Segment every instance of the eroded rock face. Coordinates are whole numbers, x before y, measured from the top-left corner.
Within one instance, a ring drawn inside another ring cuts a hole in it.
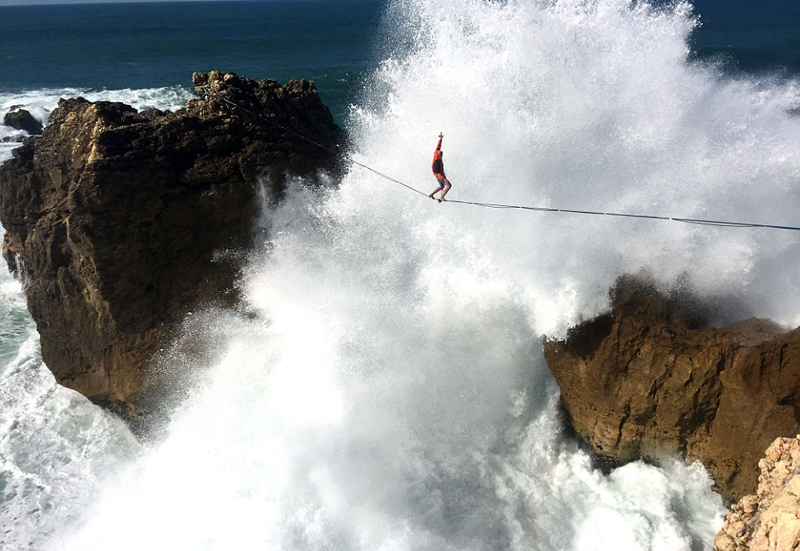
[[[723,495],[734,500],[755,491],[758,462],[764,449],[777,437],[798,433],[798,412],[800,408],[800,329],[786,333],[770,321],[750,319],[719,329],[705,327],[707,320],[692,298],[679,294],[664,296],[650,283],[630,277],[621,279],[612,293],[612,312],[573,328],[565,341],[546,341],[544,354],[561,390],[563,402],[576,432],[590,443],[596,455],[616,465],[641,458],[656,459],[665,452],[681,452],[704,463]]]
[[[768,447],[765,457],[759,461],[760,474],[756,494],[746,496],[733,506],[714,542],[714,551],[794,551],[800,547],[800,436],[793,438],[778,438]]]
[[[12,270],[24,273],[28,306],[40,332],[43,358],[60,383],[123,413],[136,414],[157,351],[169,342],[174,329],[188,312],[208,303],[230,304],[236,301],[234,283],[239,268],[234,255],[220,255],[220,251],[245,250],[251,243],[258,185],[267,185],[272,196],[280,198],[285,186],[285,174],[314,176],[320,170],[336,170],[337,156],[267,122],[265,118],[334,150],[343,137],[310,81],[291,81],[283,86],[272,80],[257,82],[228,73],[194,73],[194,84],[215,96],[189,101],[186,108],[173,113],[151,110],[139,112],[121,103],[89,102],[81,98],[61,100],[41,138],[29,138],[13,152],[14,158],[0,167],[0,218],[6,230],[4,252]],[[221,96],[245,106],[248,112],[220,101]]]

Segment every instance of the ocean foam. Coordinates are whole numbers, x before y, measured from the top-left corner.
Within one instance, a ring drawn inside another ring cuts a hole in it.
[[[19,106],[27,110],[45,126],[48,122],[51,111],[56,107],[60,98],[83,97],[91,101],[110,101],[126,103],[139,110],[150,108],[165,110],[174,110],[184,107],[186,102],[193,97],[191,91],[184,87],[173,86],[169,87],[144,89],[98,90],[72,88],[35,90],[15,93],[0,92],[0,120],[12,107]],[[0,124],[0,164],[11,157],[11,150],[19,146],[19,143],[28,133]]]
[[[111,476],[138,453],[140,448],[123,423],[73,391],[60,387],[42,361],[35,326],[28,313],[21,282],[11,276],[4,261],[0,261],[0,412],[0,527],[0,547],[10,550],[40,548],[45,539],[81,517],[92,503],[103,480]],[[14,94],[0,94],[0,115],[12,106],[20,104],[45,124],[59,97],[83,96],[91,100],[123,101],[139,109],[150,107],[175,109],[183,106],[190,95],[184,88],[106,91],[96,92],[76,89],[44,90]],[[18,143],[1,143],[0,162],[7,160]],[[0,125],[0,137],[27,134]],[[0,227],[0,240],[5,232]]]
[[[130,464],[81,519],[49,539],[51,549],[281,549],[285,550],[696,549],[709,547],[724,510],[703,467],[666,459],[661,468],[634,462],[606,476],[592,468],[590,458],[562,435],[558,390],[543,361],[540,334],[560,335],[573,322],[607,308],[607,290],[619,274],[647,270],[669,285],[681,276],[702,293],[736,295],[755,313],[797,324],[798,307],[796,235],[778,232],[686,226],[673,223],[492,210],[434,203],[354,166],[338,191],[323,193],[294,186],[272,220],[269,254],[254,260],[244,284],[250,317],[222,316],[202,334],[216,344],[212,367],[176,417],[163,444]],[[687,63],[687,38],[695,23],[685,2],[661,9],[622,0],[535,2],[456,0],[440,3],[407,0],[394,3],[387,22],[412,45],[383,63],[368,90],[376,90],[352,116],[356,159],[430,192],[436,185],[428,168],[437,133],[443,129],[446,167],[454,186],[449,197],[498,202],[797,224],[800,127],[788,111],[798,106],[797,84],[721,79],[714,67]]]

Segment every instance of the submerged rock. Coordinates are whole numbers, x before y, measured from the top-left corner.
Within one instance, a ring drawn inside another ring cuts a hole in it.
[[[576,433],[588,441],[599,458],[615,465],[642,458],[656,459],[665,452],[681,452],[693,459],[699,459],[713,476],[721,494],[733,500],[756,490],[758,462],[763,450],[777,437],[797,434],[800,408],[800,328],[787,333],[768,320],[750,319],[719,329],[706,327],[707,319],[698,303],[680,292],[667,297],[646,281],[622,277],[612,292],[612,312],[574,327],[565,341],[545,341],[545,357],[561,390],[562,400]]]
[[[768,447],[764,458],[759,461],[760,474],[756,494],[743,497],[739,502],[733,505],[714,543],[714,551],[794,551],[800,547],[800,436],[793,438],[778,438]]]
[[[190,100],[185,108],[173,113],[150,110],[139,112],[123,103],[91,102],[81,98],[60,100],[41,138],[29,138],[0,169],[0,218],[5,228],[4,253],[11,268],[24,276],[28,305],[40,333],[43,358],[59,382],[131,418],[143,414],[157,352],[169,343],[177,326],[188,312],[207,304],[231,305],[236,301],[237,255],[218,255],[221,250],[244,250],[252,244],[254,221],[258,213],[257,186],[266,184],[272,197],[281,198],[287,174],[314,176],[321,170],[336,170],[339,162],[333,152],[343,135],[310,81],[294,80],[282,86],[272,79],[257,82],[228,73],[194,73],[194,83],[215,96]],[[314,146],[292,132],[307,136],[330,150]],[[248,110],[221,102],[223,96]]]
[[[25,131],[32,135],[39,135],[43,132],[43,127],[42,123],[32,116],[30,112],[24,109],[17,109],[13,109],[4,115],[3,124],[12,128]]]

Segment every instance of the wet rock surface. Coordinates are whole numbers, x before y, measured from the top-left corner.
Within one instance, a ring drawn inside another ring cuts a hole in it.
[[[24,109],[18,108],[17,109],[13,109],[4,115],[3,124],[19,130],[23,130],[33,135],[40,135],[44,129],[42,123],[38,120],[28,111]]]
[[[29,309],[40,333],[43,358],[60,383],[134,420],[147,413],[146,400],[158,351],[168,345],[185,314],[206,304],[231,305],[237,301],[235,285],[242,256],[223,252],[246,250],[252,244],[259,186],[279,201],[286,187],[286,175],[314,177],[322,171],[336,171],[340,165],[334,152],[344,137],[310,81],[295,80],[283,85],[271,80],[256,82],[227,72],[194,73],[193,81],[205,98],[190,100],[185,108],[174,113],[149,110],[140,112],[122,103],[90,102],[80,98],[61,100],[41,138],[27,138],[0,169],[0,220],[7,231],[2,249],[11,269],[24,278]],[[326,147],[328,151],[299,138],[299,133]]]
[[[613,466],[638,459],[657,459],[666,453],[681,452],[691,459],[699,459],[711,473],[721,494],[732,500],[755,491],[758,474],[757,466],[764,450],[776,437],[797,434],[800,408],[800,329],[787,332],[768,320],[750,319],[721,328],[708,327],[708,313],[704,306],[684,292],[662,293],[649,281],[625,276],[612,291],[612,312],[574,327],[564,341],[546,341],[544,349],[546,360],[561,389],[563,403],[576,433],[588,442],[599,459]]]

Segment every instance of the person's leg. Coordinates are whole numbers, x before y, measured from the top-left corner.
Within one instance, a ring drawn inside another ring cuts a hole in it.
[[[444,189],[442,192],[441,197],[440,199],[444,201],[445,199],[445,195],[448,193],[452,186],[449,180],[445,179]]]
[[[429,198],[433,199],[435,194],[442,190],[444,188],[446,179],[438,177],[438,174],[437,177],[439,185],[433,192],[429,194]]]

